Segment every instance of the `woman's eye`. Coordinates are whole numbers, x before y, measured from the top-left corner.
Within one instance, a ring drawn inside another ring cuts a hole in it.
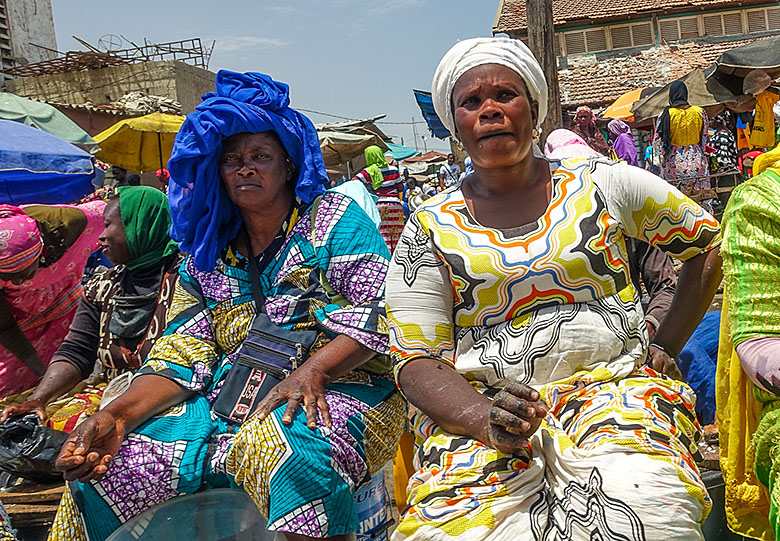
[[[510,100],[514,98],[517,94],[511,91],[507,90],[499,92],[499,99],[504,100]]]
[[[472,105],[474,105],[478,103],[478,101],[477,97],[473,96],[469,96],[469,97],[464,98],[461,103],[461,107],[466,107]]]

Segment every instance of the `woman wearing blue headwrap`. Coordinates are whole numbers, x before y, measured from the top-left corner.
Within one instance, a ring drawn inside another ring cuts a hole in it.
[[[104,539],[127,519],[175,495],[229,482],[247,491],[267,518],[270,529],[285,532],[290,539],[348,539],[358,528],[353,493],[393,455],[403,424],[404,405],[382,363],[370,358],[388,348],[383,298],[389,253],[374,224],[352,199],[330,191],[319,199],[315,218],[310,203],[324,191],[327,179],[315,129],[308,119],[289,107],[288,87],[263,74],[218,72],[215,93],[209,94],[181,126],[169,165],[173,237],[189,255],[182,265],[165,335],[158,340],[128,391],[73,432],[56,462],[71,482],[49,539]],[[287,330],[319,330],[315,353],[268,393],[251,417],[241,425],[231,425],[211,413],[214,404],[256,314],[250,271],[259,274],[260,305],[273,323]],[[336,293],[348,301],[335,304]]]

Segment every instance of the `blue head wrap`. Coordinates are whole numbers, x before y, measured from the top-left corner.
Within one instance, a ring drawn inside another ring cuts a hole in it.
[[[220,178],[218,168],[223,139],[238,133],[258,133],[273,130],[279,137],[298,173],[295,193],[302,202],[308,203],[324,191],[328,181],[316,131],[312,123],[308,118],[289,107],[289,86],[264,74],[256,73],[239,73],[221,70],[216,75],[216,92],[206,94],[194,112],[188,115],[177,135],[168,167],[171,177],[169,183],[169,202],[172,216],[171,237],[178,242],[181,250],[192,255],[196,268],[207,272],[213,270],[220,251],[237,235],[242,223],[240,212],[230,199]]]

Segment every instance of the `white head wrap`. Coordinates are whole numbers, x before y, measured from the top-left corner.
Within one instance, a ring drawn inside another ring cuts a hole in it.
[[[529,49],[520,40],[496,37],[494,38],[472,38],[457,43],[444,55],[435,72],[432,84],[432,95],[434,107],[438,116],[446,128],[455,136],[455,125],[451,103],[453,89],[458,79],[468,70],[484,64],[499,64],[516,72],[523,80],[531,98],[538,103],[538,115],[536,128],[538,129],[546,116],[547,111],[548,89],[542,69]]]

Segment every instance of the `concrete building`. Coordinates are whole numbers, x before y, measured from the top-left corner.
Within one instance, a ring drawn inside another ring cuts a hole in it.
[[[130,92],[136,91],[148,95],[160,96],[172,99],[180,103],[182,114],[192,112],[204,93],[214,90],[215,73],[180,61],[165,60],[133,63],[95,69],[57,73],[12,79],[6,81],[7,90],[20,96],[48,101],[59,104],[90,104],[94,106],[109,105]]]
[[[15,66],[38,62],[56,57],[57,46],[51,4],[51,0],[0,0],[0,70]],[[0,84],[3,76],[0,72]]]

